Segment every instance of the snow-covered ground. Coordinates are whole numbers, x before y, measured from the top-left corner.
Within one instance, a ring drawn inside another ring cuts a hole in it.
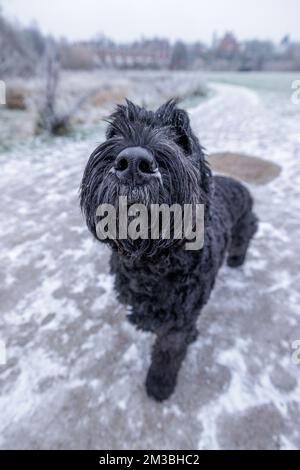
[[[143,384],[150,358],[152,335],[138,332],[127,322],[125,308],[116,302],[108,267],[109,251],[91,240],[78,209],[78,188],[86,159],[103,135],[76,142],[63,138],[52,144],[34,147],[24,146],[1,157],[1,233],[0,339],[6,343],[7,364],[0,366],[0,448],[167,449],[241,449],[264,448],[273,449],[300,448],[300,366],[292,362],[292,343],[300,338],[300,163],[300,138],[299,127],[300,109],[279,97],[232,85],[215,84],[216,95],[191,111],[193,124],[208,152],[236,151],[263,157],[282,165],[281,176],[266,186],[251,187],[261,223],[245,266],[237,270],[222,268],[212,297],[199,319],[200,338],[190,349],[180,374],[176,392],[168,402],[160,405],[147,397]]]

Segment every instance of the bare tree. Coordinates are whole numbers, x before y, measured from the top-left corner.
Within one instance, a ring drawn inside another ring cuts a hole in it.
[[[170,63],[170,69],[175,70],[183,70],[188,68],[189,64],[189,56],[187,47],[184,42],[181,41],[177,41],[174,45]]]
[[[46,131],[52,134],[62,134],[68,132],[68,123],[64,117],[58,115],[57,109],[57,92],[60,74],[60,64],[56,48],[53,41],[49,41],[46,49],[44,70],[45,78],[45,91],[44,98],[38,107],[38,120],[37,125],[38,131]]]
[[[54,41],[49,41],[48,45],[46,49],[44,70],[45,80],[45,91],[43,100],[38,104],[38,112],[37,131],[45,131],[53,135],[63,135],[68,133],[71,129],[71,122],[73,117],[86,100],[98,92],[98,88],[87,93],[81,97],[71,106],[67,112],[61,112],[58,105],[60,76],[61,69],[58,51],[57,47]]]

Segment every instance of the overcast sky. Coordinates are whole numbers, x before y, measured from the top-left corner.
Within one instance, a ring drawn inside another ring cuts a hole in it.
[[[157,36],[169,38],[173,40],[180,38],[190,41],[201,40],[210,42],[213,32],[223,33],[228,30],[235,32],[240,39],[253,38],[280,40],[287,32],[295,39],[300,40],[300,0],[143,0],[0,0],[4,10],[10,17],[18,19],[22,23],[26,25],[36,20],[43,32],[52,34],[58,37],[66,37],[70,39],[85,39],[93,37],[101,33],[118,40],[129,40],[138,38],[142,36],[149,37]]]

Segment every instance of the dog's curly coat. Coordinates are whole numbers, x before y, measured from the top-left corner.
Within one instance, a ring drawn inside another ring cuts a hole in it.
[[[100,203],[116,204],[119,195],[127,195],[129,202],[180,204],[205,204],[204,247],[198,251],[186,251],[181,240],[107,240],[113,249],[111,260],[112,271],[115,275],[115,286],[120,300],[131,307],[129,318],[138,328],[152,332],[157,335],[152,354],[152,361],[146,380],[146,388],[149,395],[159,400],[167,399],[174,390],[179,369],[187,351],[188,345],[197,338],[196,321],[201,309],[207,302],[215,282],[216,275],[228,251],[227,264],[232,267],[240,266],[244,261],[249,243],[257,228],[257,219],[252,210],[252,199],[248,191],[242,184],[229,178],[213,176],[206,160],[203,149],[191,129],[188,114],[177,106],[173,99],[153,113],[128,101],[126,105],[119,105],[109,121],[106,139],[92,154],[86,166],[81,187],[81,205],[89,229],[96,238],[96,210]],[[162,185],[156,177],[142,185],[135,186],[122,184],[111,170],[117,155],[124,149],[138,146],[150,150],[155,159],[162,177]]]

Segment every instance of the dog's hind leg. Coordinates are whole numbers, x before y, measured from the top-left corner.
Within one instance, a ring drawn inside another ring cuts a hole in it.
[[[233,226],[231,234],[231,240],[228,252],[228,257],[227,262],[228,266],[232,267],[236,267],[240,266],[244,263],[246,256],[247,250],[250,242],[252,238],[256,232],[258,227],[258,220],[255,214],[250,210],[249,210],[240,217],[236,224]]]
[[[195,340],[197,336],[197,331],[195,327],[189,328],[191,329],[175,332],[173,332],[157,336],[157,338],[153,348],[151,365],[148,372],[146,382],[146,388],[148,395],[159,401],[166,400],[173,392],[176,386],[178,372],[186,355],[189,344]]]

